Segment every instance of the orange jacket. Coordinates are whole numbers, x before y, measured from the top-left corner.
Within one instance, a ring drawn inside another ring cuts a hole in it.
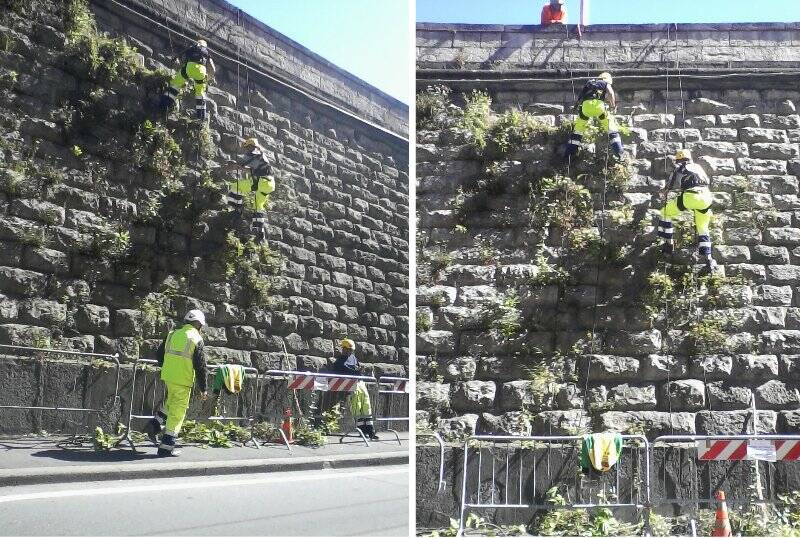
[[[541,25],[549,25],[555,23],[567,24],[567,13],[566,9],[562,4],[560,11],[555,11],[550,4],[546,4],[542,9],[541,18]]]

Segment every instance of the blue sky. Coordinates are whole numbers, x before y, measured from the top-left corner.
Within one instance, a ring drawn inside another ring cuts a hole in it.
[[[411,43],[408,26],[410,5],[410,0],[300,0],[294,1],[238,0],[227,0],[232,4],[335,64],[401,101],[409,104],[409,68]]]
[[[800,0],[591,0],[590,24],[629,23],[782,22],[800,22]],[[486,24],[538,24],[541,10],[546,0],[417,0],[417,22],[481,23]],[[570,24],[578,21],[580,0],[566,0]]]

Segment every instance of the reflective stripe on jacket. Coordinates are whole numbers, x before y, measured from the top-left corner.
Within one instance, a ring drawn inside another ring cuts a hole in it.
[[[192,387],[195,379],[195,371],[193,359],[196,348],[202,342],[202,338],[198,330],[190,324],[186,325],[169,333],[165,341],[163,366],[161,372],[161,377],[163,381],[187,387]]]

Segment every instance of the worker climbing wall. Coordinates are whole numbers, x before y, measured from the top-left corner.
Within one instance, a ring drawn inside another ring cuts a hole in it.
[[[325,369],[333,359],[336,341],[346,336],[358,342],[358,359],[383,374],[407,374],[408,289],[407,110],[401,104],[223,2],[86,2],[78,0],[17,2],[0,2],[0,130],[2,195],[0,281],[0,342],[121,354],[123,362],[153,356],[158,343],[188,308],[203,309],[210,324],[205,335],[207,360],[274,368]],[[229,178],[223,168],[250,136],[259,139],[278,184],[267,210],[267,242],[248,241],[249,220],[224,206]],[[194,120],[194,95],[186,90],[180,110],[167,117],[156,106],[176,65],[171,61],[201,36],[206,38],[218,71],[207,92],[209,124]],[[27,397],[23,386],[7,390],[7,400]],[[5,372],[3,386],[13,383],[13,373]]]
[[[417,173],[419,263],[417,298],[418,423],[456,440],[472,433],[572,434],[610,429],[632,433],[740,433],[748,431],[753,401],[759,410],[759,432],[797,432],[800,403],[797,369],[800,350],[797,292],[800,236],[797,228],[800,120],[795,108],[800,99],[792,78],[775,66],[794,67],[800,46],[784,25],[679,26],[589,27],[581,41],[561,29],[534,30],[518,27],[423,24],[418,30]],[[661,255],[655,229],[676,150],[687,147],[711,180],[715,216],[710,231],[721,272],[703,277],[691,219],[676,222],[677,254]],[[571,108],[586,79],[612,70],[628,163],[614,163],[604,133],[594,133],[588,146],[567,168],[557,154],[571,132]],[[781,44],[781,53],[768,62],[759,52]]]

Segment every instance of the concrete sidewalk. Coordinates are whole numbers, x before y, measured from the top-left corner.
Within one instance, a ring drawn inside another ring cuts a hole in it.
[[[293,445],[291,453],[284,445],[267,444],[258,449],[251,446],[226,448],[203,448],[196,446],[183,446],[181,456],[162,458],[156,456],[156,449],[148,442],[138,445],[139,452],[134,452],[128,447],[114,449],[108,452],[95,452],[91,446],[76,448],[58,448],[57,443],[64,438],[19,438],[0,441],[0,486],[65,482],[211,475],[354,467],[368,465],[390,465],[407,464],[409,460],[408,434],[404,431],[399,445],[394,437],[371,443],[369,447],[353,438],[345,438],[341,444],[338,436],[329,437],[326,446],[315,448]]]

